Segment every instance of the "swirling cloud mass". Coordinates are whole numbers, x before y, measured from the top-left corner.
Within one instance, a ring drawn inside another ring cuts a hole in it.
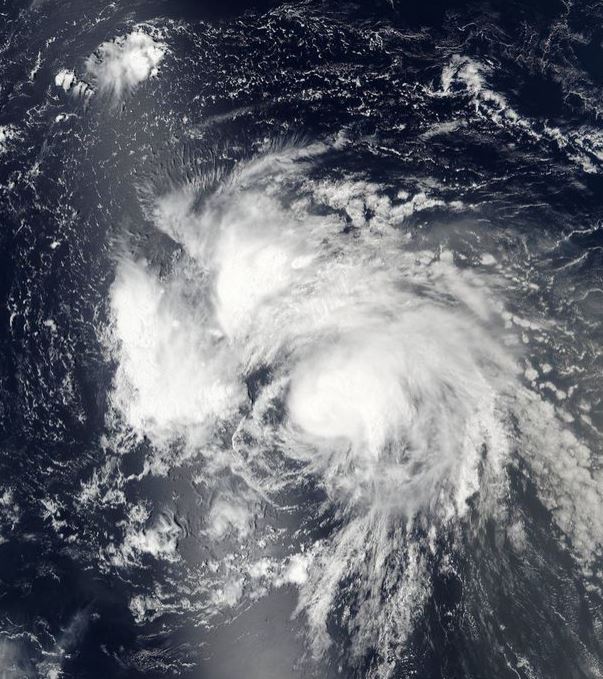
[[[272,153],[240,168],[197,208],[194,187],[175,189],[157,199],[150,210],[155,226],[180,248],[169,273],[161,273],[148,261],[123,256],[111,294],[112,323],[109,341],[118,364],[112,400],[116,414],[140,436],[148,436],[159,450],[176,446],[187,455],[202,454],[212,461],[207,469],[228,467],[245,481],[246,491],[214,505],[207,530],[213,541],[233,532],[244,542],[249,536],[258,500],[276,504],[312,479],[323,495],[316,512],[337,517],[329,539],[309,536],[299,553],[255,567],[246,579],[220,585],[229,592],[217,605],[233,606],[248,588],[294,583],[299,589],[298,612],[304,612],[316,658],[330,646],[329,619],[345,591],[351,608],[340,616],[359,656],[376,646],[386,659],[408,634],[430,591],[428,573],[438,539],[455,531],[477,505],[486,517],[498,513],[509,484],[505,469],[519,445],[541,475],[541,494],[586,564],[600,551],[602,534],[587,516],[601,506],[600,486],[582,475],[567,444],[578,446],[551,410],[524,385],[520,371],[521,353],[514,328],[508,326],[503,280],[487,266],[468,267],[449,250],[419,244],[404,222],[413,212],[438,205],[424,196],[390,195],[382,187],[357,180],[313,181],[308,173],[323,148]],[[570,499],[590,487],[587,512]],[[538,450],[543,427],[551,432],[547,451]]]

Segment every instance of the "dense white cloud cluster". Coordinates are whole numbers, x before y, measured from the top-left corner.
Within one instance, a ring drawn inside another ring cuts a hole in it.
[[[542,500],[584,564],[592,561],[603,544],[603,534],[592,519],[603,505],[601,480],[590,468],[589,451],[559,422],[556,413],[522,383],[515,330],[531,322],[514,317],[509,323],[496,277],[497,258],[482,251],[475,268],[457,266],[452,251],[414,246],[403,222],[420,210],[461,208],[424,192],[388,194],[379,186],[356,179],[317,182],[304,175],[304,154],[287,152],[248,164],[195,212],[194,189],[175,190],[159,198],[150,211],[158,229],[180,244],[186,253],[168,276],[160,276],[149,263],[124,256],[111,291],[111,347],[118,364],[112,398],[113,408],[129,429],[162,449],[174,444],[203,452],[221,472],[229,464],[246,483],[246,492],[215,492],[206,519],[205,536],[212,541],[252,539],[257,497],[264,501],[308,478],[316,480],[340,521],[331,536],[281,560],[260,560],[247,570],[216,565],[212,573],[212,607],[234,607],[250,588],[259,595],[271,586],[296,585],[300,594],[298,610],[306,615],[314,654],[321,655],[329,645],[328,618],[345,587],[356,608],[353,618],[343,618],[360,654],[377,644],[384,657],[401,643],[430,594],[429,567],[438,533],[464,521],[470,499],[479,496],[483,507],[500,507],[508,487],[504,470],[519,439]],[[164,526],[130,535],[127,542],[133,550],[170,554],[176,534]],[[428,516],[425,540],[417,542],[414,517]],[[293,185],[295,197],[285,209],[280,197]],[[514,543],[521,544],[521,529],[515,524]],[[260,372],[265,378],[249,388]]]
[[[106,92],[117,98],[126,92],[131,90],[150,77],[156,74],[160,63],[164,57],[166,50],[166,45],[153,39],[150,35],[139,29],[127,35],[119,37],[114,40],[102,43],[94,54],[89,56],[86,62],[86,72],[101,92]]]

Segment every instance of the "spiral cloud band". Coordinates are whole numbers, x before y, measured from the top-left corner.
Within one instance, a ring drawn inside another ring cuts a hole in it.
[[[602,535],[588,515],[601,506],[600,484],[587,468],[589,453],[563,426],[553,410],[523,383],[517,325],[508,322],[502,274],[491,255],[470,266],[456,254],[407,226],[412,215],[434,207],[452,214],[461,207],[420,193],[393,192],[355,178],[313,181],[310,170],[325,148],[278,151],[250,162],[225,179],[198,204],[199,186],[176,187],[148,207],[157,229],[173,242],[174,254],[168,273],[146,260],[123,256],[111,294],[112,319],[110,345],[118,364],[112,399],[118,418],[140,436],[147,436],[157,449],[206,458],[205,479],[218,495],[207,520],[206,535],[215,543],[233,534],[242,545],[252,538],[256,509],[262,502],[279,509],[294,504],[295,491],[310,484],[317,489],[316,516],[299,519],[302,541],[290,554],[260,559],[245,573],[215,569],[213,604],[218,610],[290,582],[299,588],[298,613],[304,613],[314,654],[319,657],[330,645],[329,624],[342,591],[347,593],[350,608],[335,616],[356,640],[355,654],[376,646],[384,658],[407,633],[430,591],[428,572],[439,539],[454,534],[472,510],[489,517],[503,511],[508,482],[506,470],[520,453],[533,469],[541,499],[555,514],[558,528],[573,542],[576,558],[587,565],[600,548]],[[242,480],[241,491],[224,490],[224,470]],[[309,524],[320,520],[330,525],[328,539]],[[546,451],[538,449],[543,430],[551,431]],[[587,498],[582,509],[573,502],[578,492]]]

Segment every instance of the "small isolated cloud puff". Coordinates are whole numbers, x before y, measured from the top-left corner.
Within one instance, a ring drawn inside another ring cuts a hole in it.
[[[111,93],[118,99],[125,91],[132,89],[149,77],[157,73],[158,66],[166,53],[166,45],[156,41],[148,34],[138,30],[126,36],[121,36],[112,41],[102,43],[94,54],[88,57],[86,64],[87,73],[94,78],[100,90]]]

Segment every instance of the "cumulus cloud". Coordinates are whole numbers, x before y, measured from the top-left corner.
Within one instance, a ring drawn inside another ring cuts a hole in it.
[[[76,80],[75,73],[71,70],[65,69],[61,69],[55,76],[55,85],[61,88],[65,91],[69,90]]]
[[[221,332],[202,305],[192,310],[189,305],[190,288],[198,283],[189,276],[159,283],[145,263],[124,261],[120,266],[111,301],[114,318],[113,334],[119,348],[120,361],[116,382],[119,386],[114,395],[114,403],[134,428],[143,435],[145,431],[153,432],[155,442],[172,439],[175,433],[198,439],[210,433],[211,426],[236,411],[245,398],[245,391],[237,375],[237,361],[221,336]],[[203,285],[198,294],[203,295]]]
[[[214,540],[219,540],[232,533],[244,538],[250,533],[254,517],[248,506],[244,502],[244,498],[238,498],[231,495],[224,497],[220,497],[214,500],[209,515],[207,533]]]
[[[166,52],[166,45],[162,42],[155,41],[151,36],[141,30],[137,30],[129,34],[101,44],[95,53],[86,59],[86,70],[88,75],[94,82],[100,91],[108,93],[114,97],[118,98],[158,72],[158,67]]]
[[[93,90],[86,82],[79,80],[73,70],[65,69],[61,69],[55,76],[54,82],[56,86],[60,88],[65,92],[77,97],[89,97],[93,94]]]
[[[124,537],[122,543],[117,546],[110,545],[107,552],[113,565],[124,566],[140,563],[141,556],[146,555],[167,561],[177,561],[179,557],[177,553],[178,540],[181,536],[181,530],[172,515],[166,514],[160,514],[154,521],[149,522],[149,512],[141,505],[136,505],[131,508],[129,520],[117,524],[123,529]]]

